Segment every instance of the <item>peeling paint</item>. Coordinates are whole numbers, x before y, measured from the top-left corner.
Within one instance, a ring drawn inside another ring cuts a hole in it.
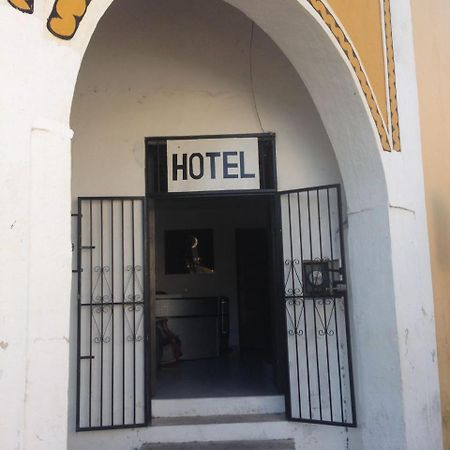
[[[0,347],[1,349],[6,350],[9,345],[9,343],[4,341],[0,341]]]

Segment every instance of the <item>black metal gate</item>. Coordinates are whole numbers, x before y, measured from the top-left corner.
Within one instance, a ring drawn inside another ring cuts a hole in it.
[[[287,327],[289,374],[289,413],[292,420],[333,425],[356,426],[348,312],[341,198],[340,188],[337,184],[312,188],[280,192],[284,264],[284,293]]]
[[[145,231],[145,199],[141,197],[95,197],[78,199],[78,291],[77,366],[77,412],[76,423],[77,431],[113,428],[145,426],[149,419],[146,390],[148,373],[146,352],[147,328],[146,276]]]

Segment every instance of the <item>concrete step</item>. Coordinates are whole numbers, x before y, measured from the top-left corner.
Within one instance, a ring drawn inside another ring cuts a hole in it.
[[[285,398],[281,395],[272,395],[270,396],[227,397],[211,398],[164,399],[152,399],[152,415],[154,418],[165,417],[187,417],[208,416],[258,414],[280,414],[285,412]]]
[[[225,441],[203,442],[177,443],[151,444],[146,444],[142,446],[140,450],[295,450],[295,446],[294,441],[290,439],[284,440],[263,440],[241,441]]]
[[[230,415],[208,416],[192,416],[153,418],[152,421],[152,426],[156,427],[167,426],[181,426],[229,424],[256,423],[269,423],[282,421],[286,421],[286,416],[283,412],[282,414],[256,414]]]

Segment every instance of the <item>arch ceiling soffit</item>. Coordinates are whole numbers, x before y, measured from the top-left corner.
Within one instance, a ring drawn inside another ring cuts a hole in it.
[[[353,69],[360,84],[378,132],[382,147],[386,151],[401,151],[394,53],[392,30],[390,0],[320,0],[306,0],[317,14],[317,19],[323,21],[335,38],[337,43],[343,50]],[[47,28],[55,37],[70,41],[75,35],[81,22],[87,13],[90,3],[97,0],[53,0],[53,6],[47,21]],[[20,11],[31,15],[34,11],[34,0],[5,0]]]

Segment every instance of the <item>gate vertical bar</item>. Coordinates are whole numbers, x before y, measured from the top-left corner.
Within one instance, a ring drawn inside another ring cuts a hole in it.
[[[295,260],[293,250],[293,237],[291,207],[291,198],[289,194],[288,197],[289,222],[290,244],[290,257],[291,271],[292,293],[292,300],[291,300],[293,308],[293,331],[295,338],[295,347],[296,357],[298,360],[298,329],[296,305],[297,299],[296,299],[295,276],[294,277],[295,269]],[[300,376],[299,369],[298,365],[296,369],[297,379],[297,385],[299,408],[300,416],[302,404],[301,399]]]
[[[300,253],[300,262],[302,268],[303,266],[304,258],[303,241],[302,224],[301,217],[302,219],[301,210],[300,193],[296,193],[297,198],[298,212],[299,233]],[[302,297],[303,311],[304,334],[305,338],[305,351],[308,356],[309,353],[308,339],[307,326],[307,310],[304,297],[303,299]],[[307,382],[308,394],[308,398],[309,414],[311,418],[312,416],[311,388],[310,385],[310,375],[309,358],[306,358]]]
[[[151,401],[149,400],[150,384],[150,366],[151,362],[150,358],[151,354],[150,349],[150,345],[151,341],[150,336],[150,321],[151,311],[150,307],[149,270],[149,264],[150,252],[148,231],[149,225],[149,215],[147,199],[145,198],[141,200],[143,216],[142,233],[144,240],[144,247],[145,253],[143,259],[143,273],[144,279],[143,283],[144,293],[144,309],[148,312],[147,317],[144,316],[143,332],[144,338],[144,397],[145,401],[144,420],[145,424],[149,424],[151,417]]]
[[[347,344],[347,348],[349,371],[350,393],[351,400],[352,420],[356,426],[357,421],[356,416],[355,395],[354,391],[353,368],[351,353],[351,338],[348,307],[347,294],[345,294],[344,297],[345,307],[344,311],[345,317],[345,324]],[[338,216],[340,235],[341,256],[343,272],[342,273],[345,284],[347,281],[346,276],[346,271],[345,246],[343,230],[343,215],[342,208],[341,189],[339,185],[337,188],[338,206]]]
[[[115,276],[114,267],[114,200],[111,200],[110,205],[110,218],[111,248],[111,328],[111,344],[112,342],[111,351],[111,416],[111,425],[114,426],[114,351],[115,347],[114,336],[114,305],[115,301],[114,290],[114,280]]]
[[[121,272],[122,278],[122,340],[122,423],[125,424],[125,358],[126,354],[125,349],[125,310],[126,306],[125,277],[125,243],[124,220],[124,201],[125,200],[121,199],[121,236],[122,258],[122,268]]]
[[[103,424],[103,378],[104,356],[104,350],[103,346],[104,336],[104,295],[104,264],[103,253],[104,249],[103,236],[103,201],[101,198],[100,203],[100,269],[100,300],[101,304],[100,311],[100,356],[101,361],[100,364],[100,426],[104,425]]]
[[[135,241],[134,237],[135,225],[134,221],[135,217],[134,199],[131,202],[131,212],[132,250],[132,295],[133,325],[133,332],[132,336],[133,348],[133,409],[133,423],[136,424],[136,283],[135,285],[136,280],[135,251]]]
[[[82,293],[81,289],[82,285],[81,280],[81,248],[82,244],[81,240],[82,232],[82,215],[81,202],[78,198],[77,203],[77,277],[77,310],[78,318],[81,317],[81,311]],[[79,395],[81,382],[81,363],[80,365],[81,357],[81,320],[78,319],[77,324],[77,378],[76,385],[77,383],[76,412],[76,428],[80,428],[80,416],[81,400]]]
[[[329,329],[328,331],[327,309],[327,305],[328,299],[322,299],[324,328],[325,345],[326,355],[327,378],[328,384],[328,391],[330,407],[330,420],[333,421],[333,406],[331,388],[330,365],[329,350],[328,335]],[[321,191],[317,190],[317,203],[318,225],[319,236],[320,256],[320,260],[323,261],[323,253],[322,230],[322,225],[320,203],[320,192]],[[331,257],[331,264],[333,264],[333,261]]]
[[[317,312],[316,300],[317,300],[314,296],[312,300],[313,302],[314,326],[315,352],[317,375],[318,394],[319,400],[319,406],[320,420],[323,420],[322,409],[321,384],[320,378],[319,355],[318,349],[317,326],[317,317],[316,310]],[[310,195],[310,191],[307,191],[307,199],[308,221],[309,234],[310,248],[310,258],[311,262],[314,258],[313,256],[312,231],[311,214]]]
[[[333,298],[334,318],[336,338],[336,351],[338,366],[338,375],[340,399],[340,405],[341,421],[344,422],[343,396],[342,385],[341,360],[340,356],[339,339],[339,334],[337,318],[337,305],[336,298]],[[328,187],[327,190],[327,206],[329,229],[330,251],[331,261],[334,261],[334,253],[333,247],[332,228],[331,213],[330,198],[330,192]],[[342,231],[340,229],[340,234]]]
[[[90,265],[89,269],[90,273],[90,293],[89,297],[90,301],[89,312],[89,372],[89,427],[93,426],[92,425],[92,372],[93,356],[92,337],[93,315],[93,254],[92,250],[93,242],[93,221],[92,216],[93,212],[92,205],[92,200],[89,200],[90,220],[90,245],[91,249],[90,254]]]

